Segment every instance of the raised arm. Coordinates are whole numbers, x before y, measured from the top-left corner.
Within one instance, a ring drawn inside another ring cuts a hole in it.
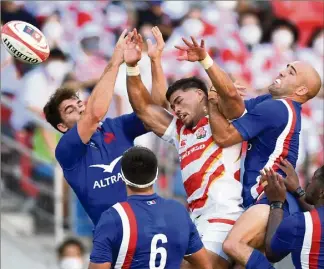
[[[212,130],[213,139],[218,146],[225,148],[234,145],[240,142],[245,141],[241,135],[235,127],[225,117],[218,109],[218,98],[217,94],[210,90],[208,98],[208,110],[211,130]]]
[[[315,208],[314,207],[313,205],[308,204],[305,200],[305,191],[301,188],[297,173],[296,172],[293,166],[289,161],[285,159],[280,158],[281,164],[277,164],[283,172],[284,171],[287,176],[286,175],[285,181],[284,181],[288,191],[296,197],[300,206],[301,206],[304,211],[310,211]]]
[[[127,65],[127,88],[129,99],[133,109],[139,118],[142,120],[146,127],[160,137],[164,135],[173,118],[172,115],[160,106],[154,103],[151,96],[142,82],[140,75],[139,68],[137,64],[141,58],[141,54],[143,42],[142,37],[136,33],[132,39],[128,38],[126,44],[127,42],[127,47],[124,51],[124,59]]]
[[[151,60],[152,84],[152,90],[151,95],[154,103],[168,109],[168,103],[165,96],[167,89],[167,84],[165,76],[163,70],[161,60],[163,50],[165,45],[162,34],[157,26],[152,28],[152,33],[155,39],[156,43],[152,45],[152,41],[148,39],[147,41],[148,49],[148,55]]]
[[[227,119],[235,119],[241,117],[245,110],[244,102],[237,90],[229,75],[216,64],[215,64],[211,58],[208,54],[205,48],[204,40],[201,40],[200,46],[197,42],[194,37],[191,36],[192,42],[190,42],[184,38],[182,39],[186,46],[176,46],[177,49],[182,51],[184,54],[178,57],[178,60],[186,60],[192,62],[198,61],[202,64],[219,96],[219,104],[222,109],[222,112]]]
[[[270,262],[277,262],[281,260],[288,255],[291,250],[291,245],[293,244],[294,238],[297,235],[292,236],[294,229],[294,221],[291,222],[291,228],[289,232],[286,230],[284,239],[282,236],[279,228],[283,221],[284,217],[284,213],[283,206],[286,199],[286,188],[284,183],[284,179],[280,175],[276,173],[271,169],[265,169],[261,173],[261,181],[264,188],[265,193],[270,203],[270,211],[266,233],[266,240],[265,238],[266,247],[265,251],[267,257]]]
[[[78,133],[83,143],[88,143],[88,142],[95,131],[96,131],[98,124],[106,114],[112,99],[115,83],[119,68],[123,61],[123,47],[126,42],[126,34],[127,30],[124,30],[119,39],[117,43],[112,57],[99,81],[96,85],[91,95],[88,100],[86,108],[80,120],[77,125]]]

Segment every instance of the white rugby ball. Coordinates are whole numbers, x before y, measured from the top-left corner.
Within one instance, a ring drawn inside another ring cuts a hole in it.
[[[10,21],[3,26],[1,30],[1,39],[3,44],[9,53],[14,57],[20,61],[30,64],[38,64],[44,62],[48,58],[50,51],[48,43],[45,36],[43,34],[39,29],[32,25],[23,21]]]

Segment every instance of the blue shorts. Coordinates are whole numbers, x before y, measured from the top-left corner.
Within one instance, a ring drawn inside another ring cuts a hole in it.
[[[288,216],[297,212],[303,212],[303,211],[299,205],[299,204],[296,198],[291,194],[287,192],[286,199],[286,200],[283,207],[284,213],[284,218],[288,217]],[[264,193],[261,197],[255,204],[266,204],[270,205],[270,203],[265,194]]]

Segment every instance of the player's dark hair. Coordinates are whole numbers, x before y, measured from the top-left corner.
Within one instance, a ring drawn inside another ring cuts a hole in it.
[[[324,165],[323,165],[314,172],[314,176],[324,187]]]
[[[127,150],[123,155],[121,162],[121,167],[124,175],[127,180],[135,184],[140,185],[144,185],[153,181],[156,176],[158,164],[157,158],[153,152],[147,148],[138,146],[136,146]]]
[[[76,246],[79,248],[81,255],[84,255],[85,253],[85,247],[83,243],[79,240],[75,238],[67,238],[58,246],[57,250],[57,254],[59,258],[63,257],[65,249],[71,245]]]
[[[56,90],[56,91],[50,98],[46,105],[44,106],[43,111],[45,115],[47,122],[49,122],[56,130],[60,131],[57,127],[57,125],[63,121],[61,117],[61,115],[59,109],[60,104],[65,100],[73,98],[78,98],[78,97],[75,91],[71,89],[65,88],[60,88]]]
[[[176,81],[171,85],[169,87],[166,94],[166,98],[169,102],[170,101],[170,97],[174,92],[178,90],[182,90],[185,91],[193,88],[200,89],[204,92],[207,97],[208,95],[208,89],[204,81],[196,77],[191,77],[187,78],[184,78]]]

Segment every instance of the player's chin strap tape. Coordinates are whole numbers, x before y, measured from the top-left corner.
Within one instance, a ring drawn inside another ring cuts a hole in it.
[[[158,167],[157,170],[155,178],[150,182],[146,184],[142,185],[140,185],[133,183],[126,178],[123,173],[122,169],[121,168],[121,172],[123,180],[126,184],[126,185],[137,188],[146,188],[152,186],[154,184],[158,177]]]

